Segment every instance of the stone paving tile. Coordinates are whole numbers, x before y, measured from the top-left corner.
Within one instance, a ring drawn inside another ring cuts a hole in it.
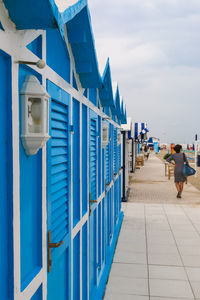
[[[131,278],[148,278],[147,267],[147,265],[141,264],[129,264],[117,263],[113,263],[112,266],[110,274],[110,276],[111,276],[130,277]]]
[[[149,278],[154,279],[161,279],[178,280],[186,280],[187,282],[187,274],[184,268],[185,267],[181,267],[163,266],[154,266],[150,265],[149,268]]]
[[[149,280],[150,288],[150,294],[151,296],[168,297],[176,297],[183,298],[194,299],[194,296],[192,290],[188,281],[170,280],[151,279]]]
[[[189,280],[192,281],[198,281],[200,286],[200,268],[196,268],[186,267],[186,271],[188,275]]]
[[[109,279],[108,285],[106,291],[108,294],[112,293],[136,295],[148,296],[148,280],[146,279],[133,278],[123,277],[119,277],[121,276],[115,277],[114,276],[110,278]]]
[[[155,244],[151,244],[149,245],[148,246],[148,253],[151,254],[176,254],[178,255],[179,253],[177,248],[176,245],[165,245]]]
[[[148,253],[148,263],[152,265],[156,265],[173,266],[181,266],[183,265],[179,254],[167,254],[169,253],[161,254],[157,254]]]
[[[200,246],[191,247],[190,245],[185,246],[185,245],[183,246],[178,246],[179,251],[181,255],[199,255],[200,253]]]
[[[186,300],[193,299],[200,300],[200,192],[189,184],[185,187],[183,198],[179,200],[176,199],[176,191],[172,180],[168,181],[164,174],[164,169],[162,163],[154,155],[139,172],[133,175],[130,197],[128,203],[122,203],[122,207],[124,211],[124,219],[108,283],[104,300],[135,300]]]
[[[200,282],[195,281],[191,281],[191,285],[195,296],[195,298],[200,298]]]
[[[141,244],[133,243],[119,243],[118,245],[115,253],[117,253],[118,251],[122,252],[121,251],[129,252],[138,253],[146,253],[146,245]]]
[[[176,242],[178,246],[200,246],[200,238],[175,238]]]
[[[126,251],[119,251],[121,252],[116,252],[113,262],[123,263],[142,264],[147,264],[147,262],[146,253],[142,253]]]
[[[124,294],[106,294],[104,300],[149,300],[149,297],[147,296],[132,295]]]
[[[190,298],[185,299],[187,298],[178,298],[176,297],[177,298],[172,297],[174,298],[170,298],[166,297],[168,298],[164,297],[150,297],[150,300],[191,300],[191,298],[189,299]],[[197,298],[196,300],[198,300]]]
[[[194,230],[189,231],[177,230],[173,230],[173,233],[176,240],[178,237],[178,239],[182,238],[185,239],[196,238],[200,238],[198,233],[193,229]]]
[[[182,258],[184,266],[189,267],[200,267],[200,255],[182,255]],[[192,246],[194,247],[193,244]]]

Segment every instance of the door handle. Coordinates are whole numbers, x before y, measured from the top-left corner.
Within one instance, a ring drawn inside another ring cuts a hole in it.
[[[91,197],[91,191],[89,194],[89,217],[91,214],[91,203],[96,203],[99,201],[95,200],[92,200]]]
[[[51,270],[52,264],[51,253],[51,249],[53,248],[57,248],[61,246],[64,242],[65,241],[63,241],[56,243],[52,243],[51,240],[51,230],[49,230],[48,233],[48,272],[52,271]]]
[[[49,243],[49,248],[57,248],[63,244],[63,241],[62,241],[58,243]]]

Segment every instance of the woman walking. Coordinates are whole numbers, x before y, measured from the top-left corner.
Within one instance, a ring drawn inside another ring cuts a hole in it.
[[[181,152],[182,148],[182,146],[178,144],[174,147],[174,149],[176,153],[172,154],[166,161],[171,164],[173,160],[174,163],[173,164],[175,165],[174,174],[174,179],[176,188],[178,192],[177,197],[177,198],[181,198],[182,193],[183,191],[184,183],[187,179],[182,173],[184,165],[184,163],[188,164],[188,161],[185,154]]]

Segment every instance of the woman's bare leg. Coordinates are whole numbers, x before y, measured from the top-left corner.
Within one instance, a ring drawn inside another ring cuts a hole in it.
[[[181,182],[179,183],[180,187],[180,196],[182,194],[184,185],[184,182]]]
[[[178,192],[180,193],[180,187],[179,182],[175,182],[175,185]]]

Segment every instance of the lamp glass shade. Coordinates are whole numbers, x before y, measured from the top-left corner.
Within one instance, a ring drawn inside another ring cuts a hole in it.
[[[28,100],[28,129],[29,133],[42,133],[42,103],[41,98],[35,98],[29,97]]]

